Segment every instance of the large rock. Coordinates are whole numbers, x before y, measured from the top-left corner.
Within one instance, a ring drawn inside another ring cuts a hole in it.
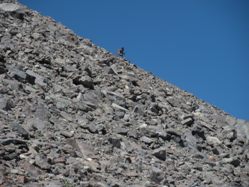
[[[6,11],[7,12],[11,12],[19,10],[22,8],[19,4],[9,3],[1,3],[0,6],[0,10]]]
[[[166,149],[165,148],[162,148],[154,150],[152,154],[157,158],[163,161],[167,160],[166,159]]]

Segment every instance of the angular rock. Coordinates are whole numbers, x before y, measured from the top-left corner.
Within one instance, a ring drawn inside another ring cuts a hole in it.
[[[35,165],[39,167],[40,169],[49,170],[51,167],[45,159],[38,155],[35,157]]]
[[[142,136],[140,139],[140,141],[146,144],[150,144],[154,142],[152,139],[145,136]]]
[[[124,111],[129,111],[127,109],[123,107],[118,105],[119,104],[113,103],[112,102],[112,107],[116,109],[118,109]]]
[[[13,69],[9,69],[9,75],[19,81],[24,82],[25,81],[27,76],[25,72],[19,69],[15,68]]]
[[[5,66],[6,60],[5,62],[4,56],[1,56],[0,54],[0,74],[3,74],[7,72],[8,71],[6,65]]]
[[[112,64],[110,67],[109,72],[107,73],[111,74],[118,75],[119,73],[117,69],[116,64]],[[120,71],[120,73],[121,73],[121,72]]]
[[[118,127],[114,129],[114,132],[121,135],[127,135],[128,131],[128,129],[126,128]]]
[[[26,74],[26,81],[29,83],[33,85],[34,84],[35,84],[36,77],[32,75],[28,74]]]
[[[62,131],[61,134],[63,136],[66,138],[70,138],[73,137],[74,133],[74,131],[69,131],[71,132],[66,131]]]
[[[83,141],[79,139],[70,138],[72,139],[67,139],[67,143],[73,147],[73,148],[79,152],[80,152],[81,156],[85,158],[90,158],[97,154],[96,153],[91,145],[86,143]]]
[[[216,146],[221,144],[222,143],[217,137],[207,136],[206,139],[208,144],[211,145]]]
[[[238,120],[236,125],[235,127],[238,139],[241,139],[239,140],[243,141],[248,144],[249,142],[249,122],[247,122],[243,120]]]
[[[195,136],[192,136],[194,135],[190,132],[186,132],[184,135],[184,139],[187,145],[186,146],[190,147],[188,148],[196,149],[197,147],[197,140]]]
[[[6,108],[7,103],[8,99],[7,97],[1,97],[1,94],[0,97],[0,109],[5,110]]]
[[[150,177],[153,182],[157,184],[161,184],[160,183],[164,178],[163,173],[165,173],[161,170],[157,168],[153,167],[151,171],[151,173]]]
[[[22,8],[20,5],[12,3],[1,3],[0,5],[0,9],[7,12],[13,12],[18,10]]]
[[[86,125],[81,125],[81,127],[87,129],[89,132],[93,133],[106,134],[106,129],[105,125],[101,124],[90,124]]]
[[[38,74],[33,72],[34,71],[28,70],[26,72],[27,77],[26,79],[30,84],[34,84],[34,83],[40,86],[47,86],[47,84],[45,80],[45,78]]]
[[[69,187],[70,184],[64,181],[64,183],[63,185],[60,181],[56,180],[53,180],[55,181],[46,181],[44,184],[45,187],[59,187],[68,185]]]
[[[12,99],[8,98],[10,99],[7,99],[7,100],[4,110],[8,111],[15,107],[15,104]]]
[[[194,123],[194,119],[190,117],[185,119],[184,119],[180,122],[184,125],[185,125],[189,126],[193,124]]]
[[[75,77],[77,78],[73,79],[73,83],[76,85],[82,85],[87,88],[92,89],[94,89],[94,83],[91,77],[84,75],[86,76],[79,77]]]
[[[112,145],[112,146],[120,149],[121,147],[121,139],[119,138],[114,137],[110,137],[108,140]]]
[[[157,158],[160,160],[165,161],[166,159],[166,149],[164,148],[160,148],[155,150],[154,150],[152,154]]]
[[[234,167],[238,167],[240,164],[240,160],[239,159],[234,157],[229,157],[231,158],[224,158],[222,161],[222,163],[228,163],[234,166]]]
[[[15,131],[26,139],[30,138],[29,137],[29,133],[17,122],[13,122],[11,125],[13,130]]]

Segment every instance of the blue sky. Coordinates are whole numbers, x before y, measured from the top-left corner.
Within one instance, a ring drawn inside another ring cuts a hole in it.
[[[124,46],[126,50],[126,58],[133,63],[161,78],[179,87],[216,106],[238,118],[249,120],[249,13],[249,0],[159,0],[155,1],[129,0],[109,0],[105,1],[97,0],[21,0],[19,1],[31,8],[36,10],[44,15],[51,17],[65,25],[79,35],[90,39],[96,44],[116,54],[117,49]]]

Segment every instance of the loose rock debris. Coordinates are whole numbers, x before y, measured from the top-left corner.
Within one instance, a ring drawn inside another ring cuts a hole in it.
[[[163,81],[121,58],[115,56],[104,49],[94,45],[90,40],[77,36],[71,31],[48,17],[44,17],[13,0],[1,0],[0,5],[0,181],[0,186],[36,186],[40,187],[79,186],[123,187],[130,186],[162,186],[166,187],[199,186],[234,186],[249,187],[249,123],[245,121],[236,119],[222,111],[206,103],[168,83]]]

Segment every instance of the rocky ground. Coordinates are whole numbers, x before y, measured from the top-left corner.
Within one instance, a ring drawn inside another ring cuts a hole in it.
[[[220,110],[206,103],[168,83],[161,80],[121,58],[115,56],[104,49],[94,45],[90,40],[76,36],[73,32],[51,19],[28,9],[12,0],[0,0],[0,7],[0,183],[0,187],[12,186],[49,187],[124,187],[128,186],[139,187],[152,187],[156,186],[173,187],[202,187],[209,186],[238,187],[249,187],[249,123],[232,117]]]

